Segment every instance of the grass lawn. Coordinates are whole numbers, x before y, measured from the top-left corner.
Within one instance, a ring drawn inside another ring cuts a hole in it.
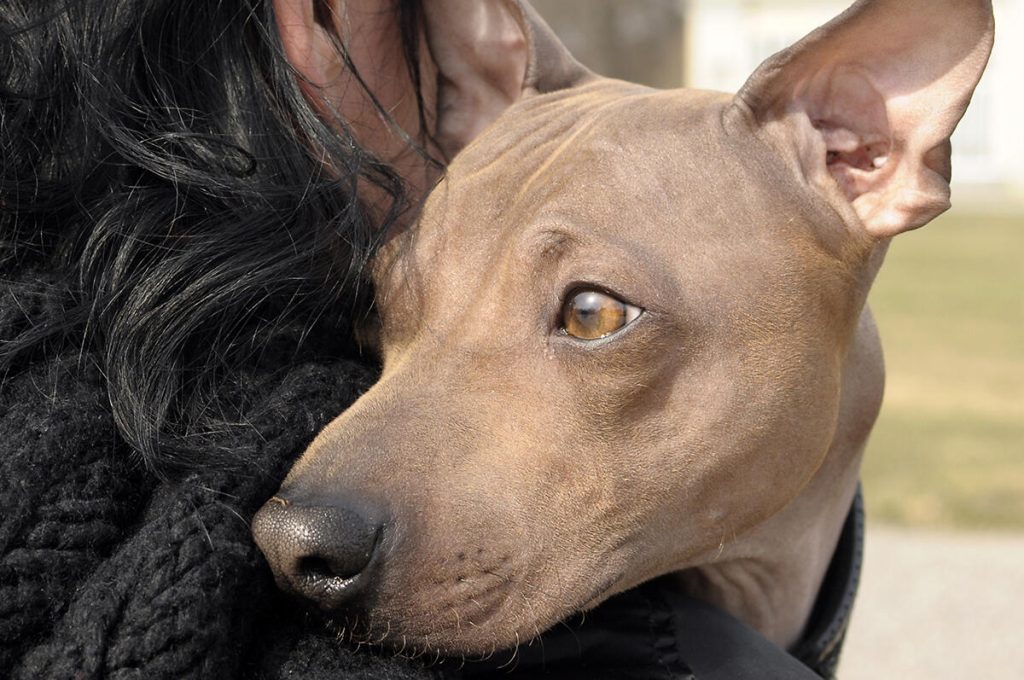
[[[919,526],[1024,529],[1024,216],[985,216],[951,212],[924,228],[895,239],[871,297],[885,346],[888,376],[885,402],[864,461],[864,482],[869,514],[877,519]]]

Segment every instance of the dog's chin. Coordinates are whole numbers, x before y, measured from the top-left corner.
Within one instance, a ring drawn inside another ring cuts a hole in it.
[[[423,590],[419,601],[398,601],[379,596],[372,607],[360,612],[347,612],[334,615],[329,623],[341,641],[382,647],[403,655],[456,657],[471,660],[488,658],[494,654],[528,643],[564,619],[594,606],[615,592],[614,585],[602,582],[578,597],[570,599],[539,597],[539,590],[533,592],[512,588],[467,588],[461,593],[458,588],[445,592]]]
[[[378,647],[402,656],[430,658],[435,657],[454,657],[473,661],[487,659],[495,654],[530,642],[564,617],[554,617],[546,623],[528,620],[495,620],[479,625],[469,622],[452,625],[439,615],[436,625],[425,625],[400,617],[390,617],[378,612],[370,612],[362,616],[352,614],[334,617],[330,621],[330,627],[341,642]]]

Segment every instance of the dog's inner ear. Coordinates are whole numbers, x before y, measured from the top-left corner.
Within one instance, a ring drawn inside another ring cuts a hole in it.
[[[584,80],[588,73],[569,53],[550,29],[525,0],[430,0],[422,3],[427,42],[431,58],[437,69],[436,124],[434,136],[445,157],[449,161],[510,106],[528,94],[544,93],[568,88]]]
[[[437,68],[437,118],[435,138],[448,161],[501,114],[507,108],[521,98],[525,88],[530,53],[523,16],[515,5],[501,1],[481,0],[469,1],[434,0],[423,3],[427,37],[430,53]]]
[[[286,56],[301,76],[304,90],[326,118],[347,126],[360,144],[394,166],[414,184],[423,183],[408,174],[418,171],[407,141],[412,138],[446,163],[504,111],[526,93],[567,87],[584,72],[527,4],[513,0],[431,0],[420,3],[418,13],[404,17],[418,21],[416,25],[402,26],[395,8],[378,0],[274,0],[274,9]],[[409,35],[414,35],[420,72],[411,75],[408,68]],[[403,159],[412,165],[405,169]]]
[[[921,226],[949,207],[950,136],[963,115],[987,61],[994,37],[991,4],[988,0],[861,0],[839,17],[761,65],[737,95],[736,106],[752,115],[761,129],[773,129],[794,143],[803,173],[833,196],[849,202],[864,228],[874,237],[885,237]]]

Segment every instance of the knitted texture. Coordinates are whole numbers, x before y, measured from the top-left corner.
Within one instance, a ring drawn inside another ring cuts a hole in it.
[[[225,434],[249,452],[241,469],[197,469],[173,481],[161,481],[145,470],[117,434],[100,370],[94,358],[67,342],[53,343],[4,379],[0,393],[0,649],[0,676],[19,679],[236,678],[422,678],[436,675],[399,660],[354,651],[339,644],[314,615],[302,613],[274,589],[272,578],[250,535],[249,522],[256,509],[276,489],[293,460],[323,426],[356,398],[373,380],[373,371],[357,361],[286,354],[266,359],[224,388],[242,408],[238,425]],[[7,285],[0,298],[0,342],[63,314],[55,278],[30,273]]]

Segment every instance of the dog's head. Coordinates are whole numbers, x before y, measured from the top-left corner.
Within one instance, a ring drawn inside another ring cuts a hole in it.
[[[657,91],[592,76],[573,62],[529,9],[513,2],[436,2],[426,31],[441,78],[438,137],[454,159],[429,197],[416,228],[393,240],[375,263],[383,370],[379,383],[321,433],[253,523],[256,537],[282,585],[325,606],[356,609],[368,635],[454,652],[486,652],[529,638],[567,615],[648,579],[714,559],[717,550],[792,502],[818,469],[834,437],[845,354],[887,237],[924,224],[948,206],[949,139],[985,66],[992,39],[991,9],[981,0],[866,0],[760,67],[737,97],[697,91]],[[503,59],[479,58],[480,45],[503,45]]]

